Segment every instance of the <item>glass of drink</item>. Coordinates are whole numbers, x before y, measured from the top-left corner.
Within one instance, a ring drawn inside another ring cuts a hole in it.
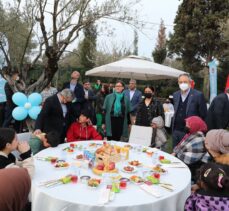
[[[51,164],[55,164],[57,160],[57,158],[51,158]]]
[[[125,189],[127,186],[127,181],[125,180],[121,180],[120,183],[120,189]]]
[[[78,179],[78,176],[76,175],[72,175],[71,178],[72,183],[77,183]]]

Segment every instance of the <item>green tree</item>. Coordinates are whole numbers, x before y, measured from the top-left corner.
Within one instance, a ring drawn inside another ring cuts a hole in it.
[[[174,30],[174,34],[170,35],[170,39],[168,43],[170,54],[175,54],[181,57],[185,70],[191,73],[197,72],[211,61],[214,56],[219,59],[222,55],[223,49],[227,48],[228,44],[224,41],[223,37],[223,32],[225,25],[227,19],[229,14],[229,0],[219,0],[209,1],[203,0],[184,0],[179,7],[174,23],[175,23]],[[204,74],[204,88],[205,97],[209,97],[209,84],[208,80],[209,76],[208,72],[208,68],[205,68],[203,72]]]
[[[105,19],[112,19],[120,22],[137,26],[141,26],[141,22],[137,18],[137,14],[131,9],[141,0],[131,0],[127,2],[120,0],[106,0],[102,1],[92,0],[57,0],[53,1],[41,0],[25,0],[23,1],[11,1],[14,3],[8,4],[11,10],[12,9],[16,11],[19,17],[26,20],[29,31],[26,35],[26,39],[27,41],[23,47],[23,55],[19,66],[22,77],[21,80],[26,82],[26,75],[29,70],[23,68],[26,63],[25,57],[29,47],[29,40],[32,40],[34,34],[36,35],[34,39],[38,45],[36,51],[33,51],[33,55],[29,54],[30,64],[26,66],[32,69],[36,63],[42,61],[44,62],[44,68],[33,84],[26,84],[25,93],[30,93],[35,91],[39,92],[45,88],[52,79],[58,70],[58,64],[63,55],[74,42],[74,41],[78,40],[83,30],[93,24]],[[43,60],[40,60],[45,57],[47,57]]]
[[[86,28],[84,30],[84,38],[82,42],[80,43],[79,48],[79,52],[80,62],[83,67],[87,69],[93,68],[95,66],[96,56],[96,46],[97,32],[96,27],[93,23]]]
[[[152,55],[153,57],[155,62],[161,64],[163,63],[165,59],[167,54],[166,45],[166,36],[165,32],[166,28],[164,24],[164,22],[162,19],[161,21],[158,34],[157,43],[157,44],[153,52],[152,51]]]

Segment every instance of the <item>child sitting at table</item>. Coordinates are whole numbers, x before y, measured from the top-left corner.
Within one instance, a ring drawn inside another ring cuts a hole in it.
[[[46,148],[51,147],[56,147],[60,142],[60,135],[56,131],[52,131],[46,134],[44,133],[36,134],[38,135],[33,135],[30,139],[29,144],[31,148],[33,155],[34,155],[40,151]]]
[[[13,129],[9,128],[0,128],[0,169],[14,167],[22,167],[27,169],[30,176],[32,176],[34,171],[34,166],[33,159],[31,156],[31,150],[29,144],[26,142],[19,142],[17,138],[16,132]],[[11,153],[16,150],[20,153],[20,161]]]
[[[83,111],[82,111],[77,122],[72,123],[72,124],[68,130],[67,133],[67,142],[79,141],[90,140],[102,140],[102,136],[98,133],[91,123],[89,116],[91,116],[88,114],[90,113],[85,110]]]
[[[203,165],[200,169],[200,171],[198,183],[199,189],[196,190],[196,192],[192,193],[186,201],[185,206],[185,211],[192,211],[199,210],[203,211],[212,210],[228,210],[229,204],[229,199],[228,201],[229,193],[229,178],[226,174],[224,170],[218,164],[214,163],[208,163]]]
[[[167,141],[166,132],[164,128],[164,121],[162,117],[160,116],[153,118],[152,122],[153,132],[151,146],[154,147],[162,149],[160,150],[165,150],[165,146]]]

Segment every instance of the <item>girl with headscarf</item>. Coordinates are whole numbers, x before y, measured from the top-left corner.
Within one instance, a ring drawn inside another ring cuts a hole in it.
[[[9,168],[5,169],[0,169],[0,210],[9,211],[22,211],[28,204],[28,196],[30,191],[31,183],[30,177],[26,169],[22,168]]]
[[[123,93],[124,87],[124,83],[121,81],[117,81],[115,85],[115,89],[114,93],[107,95],[104,102],[103,108],[105,115],[105,122],[107,139],[109,140],[113,140],[120,141],[121,137],[128,139],[128,124],[130,124],[129,114],[130,110],[130,104],[129,99],[125,97]]]
[[[207,133],[205,141],[205,146],[207,150],[209,153],[217,163],[229,165],[229,131],[221,129],[217,129],[219,130],[211,130]]]
[[[206,124],[200,117],[196,116],[192,116],[185,119],[186,125],[186,134],[174,149],[173,154],[182,161],[189,167],[192,174],[192,179],[196,179],[195,178],[196,169],[200,167],[202,163],[206,163],[209,159],[209,156],[205,148],[204,143],[204,134],[207,130],[207,128]]]

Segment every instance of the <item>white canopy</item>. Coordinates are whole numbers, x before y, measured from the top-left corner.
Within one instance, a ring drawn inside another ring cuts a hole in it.
[[[129,56],[129,57],[122,59],[121,60],[94,68],[86,72],[86,75],[89,76],[111,77],[116,78],[128,78],[142,80],[152,80],[165,79],[176,78],[181,74],[186,72],[182,71],[163,65],[158,64],[140,57],[134,56]]]

